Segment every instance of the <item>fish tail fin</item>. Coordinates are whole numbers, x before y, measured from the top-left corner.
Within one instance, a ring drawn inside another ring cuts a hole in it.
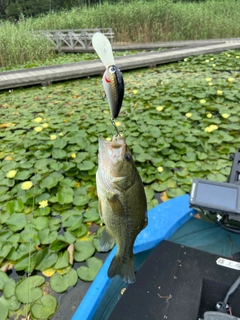
[[[121,256],[116,255],[113,259],[109,268],[108,272],[108,276],[109,278],[113,278],[114,276],[119,275],[123,280],[124,281],[130,284],[134,283],[136,280],[134,269],[134,257],[132,256],[127,259],[125,259],[123,260]]]

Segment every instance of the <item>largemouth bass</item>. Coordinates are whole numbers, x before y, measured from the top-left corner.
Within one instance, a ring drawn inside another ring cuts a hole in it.
[[[147,223],[147,203],[144,188],[139,174],[134,163],[129,147],[127,146],[125,137],[118,136],[114,136],[111,142],[99,137],[98,169],[96,174],[97,190],[99,201],[99,207],[100,215],[106,226],[100,238],[100,247],[102,251],[109,251],[116,240],[117,246],[117,252],[111,263],[107,274],[111,278],[118,275],[127,283],[131,283],[135,282],[133,246],[136,238],[140,231],[146,227]]]

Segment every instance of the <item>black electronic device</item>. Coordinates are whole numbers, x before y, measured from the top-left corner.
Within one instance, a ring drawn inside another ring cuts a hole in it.
[[[208,180],[200,179],[196,178],[193,181],[190,197],[190,207],[193,207],[197,209],[200,209],[205,212],[207,211],[212,214],[217,214],[217,223],[222,227],[230,231],[240,233],[240,147],[236,153],[230,156],[230,159],[233,161],[230,174],[228,178],[227,182],[220,182]]]
[[[238,185],[227,183],[223,183],[214,181],[199,179],[194,179],[192,185],[190,197],[190,205],[195,208],[199,208],[211,212],[239,214],[240,216],[240,185]]]

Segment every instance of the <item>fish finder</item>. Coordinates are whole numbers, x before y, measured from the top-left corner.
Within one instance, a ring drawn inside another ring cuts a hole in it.
[[[212,214],[217,214],[217,223],[224,228],[228,230],[233,232],[240,233],[240,147],[236,153],[230,156],[230,159],[233,161],[230,174],[227,182],[220,182],[208,180],[200,179],[197,178],[193,180],[190,196],[190,207],[196,208],[201,210],[205,212],[207,211]]]
[[[193,182],[190,197],[190,203],[192,207],[203,209],[212,212],[226,213],[239,214],[240,216],[240,185],[237,185],[228,183],[224,183],[206,180],[200,179],[194,179]]]

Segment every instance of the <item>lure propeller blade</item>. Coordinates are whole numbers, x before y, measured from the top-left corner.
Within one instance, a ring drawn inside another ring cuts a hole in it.
[[[92,40],[92,44],[94,49],[97,53],[99,57],[105,66],[106,68],[111,65],[113,65],[115,64],[113,55],[112,48],[111,44],[105,35],[99,32],[97,32],[93,35]]]

